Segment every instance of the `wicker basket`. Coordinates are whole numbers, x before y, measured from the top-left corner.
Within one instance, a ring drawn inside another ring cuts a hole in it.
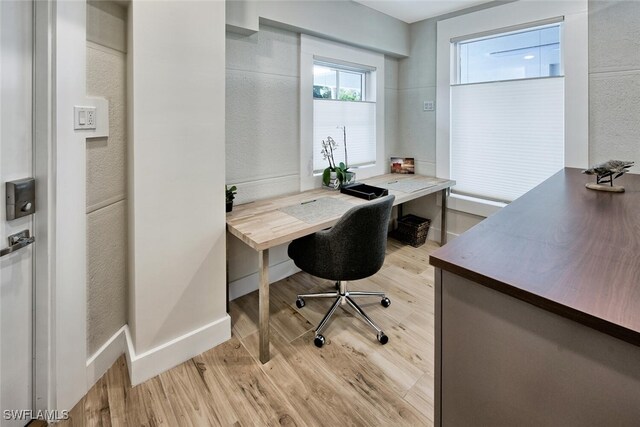
[[[393,237],[401,241],[414,247],[418,247],[424,244],[426,241],[431,221],[430,219],[423,218],[415,215],[409,214],[398,219],[398,228],[393,233]]]

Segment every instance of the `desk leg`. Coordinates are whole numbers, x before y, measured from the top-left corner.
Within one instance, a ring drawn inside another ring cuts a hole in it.
[[[441,247],[447,243],[447,222],[446,218],[447,208],[447,203],[448,189],[442,189],[441,192]]]
[[[269,344],[269,283],[268,275],[269,257],[269,250],[267,249],[258,252],[259,294],[259,356],[260,360],[263,364],[269,361],[270,357]]]

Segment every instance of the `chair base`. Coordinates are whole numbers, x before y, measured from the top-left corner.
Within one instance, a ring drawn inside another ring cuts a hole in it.
[[[333,315],[339,305],[346,303],[351,306],[360,317],[375,330],[377,339],[382,344],[388,343],[388,338],[381,329],[361,308],[351,297],[377,296],[381,298],[381,303],[384,307],[388,307],[391,302],[386,296],[384,292],[357,291],[349,292],[344,281],[337,281],[336,286],[337,292],[316,293],[308,294],[298,294],[296,304],[298,308],[304,307],[305,303],[304,298],[335,298],[334,302],[316,329],[316,335],[313,343],[318,347],[322,347],[325,342],[325,338],[321,333],[327,326],[330,319]]]

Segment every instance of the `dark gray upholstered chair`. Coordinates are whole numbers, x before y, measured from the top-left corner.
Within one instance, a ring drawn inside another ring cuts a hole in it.
[[[376,296],[381,298],[381,304],[385,307],[390,306],[390,301],[383,292],[348,291],[345,281],[362,279],[373,275],[382,267],[385,256],[388,228],[393,203],[395,196],[391,195],[351,208],[332,228],[292,241],[288,248],[288,254],[300,269],[312,275],[336,282],[336,291],[332,292],[298,295],[296,305],[301,309],[305,304],[304,298],[335,298],[334,303],[316,329],[315,346],[322,347],[326,340],[322,333],[340,303],[347,303],[376,331],[378,341],[382,344],[388,343],[388,338],[380,328],[376,325],[352,299],[353,297]]]

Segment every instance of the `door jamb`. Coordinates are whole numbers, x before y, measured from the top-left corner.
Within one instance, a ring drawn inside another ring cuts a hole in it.
[[[32,67],[33,101],[33,168],[36,181],[36,197],[38,209],[34,215],[33,228],[38,243],[34,245],[33,282],[33,369],[32,375],[33,407],[37,412],[56,408],[55,365],[54,281],[55,239],[55,162],[53,158],[53,138],[55,122],[55,103],[53,87],[55,55],[54,57],[55,2],[51,0],[33,0],[33,63]]]

